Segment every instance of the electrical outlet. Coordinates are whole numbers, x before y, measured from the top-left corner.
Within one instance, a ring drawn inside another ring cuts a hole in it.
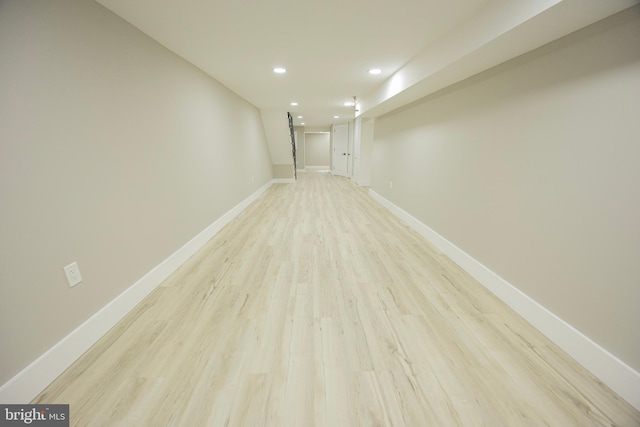
[[[251,176],[251,181],[252,183],[255,182],[255,177],[253,176]]]
[[[67,280],[69,287],[73,287],[82,281],[82,278],[77,262],[73,262],[72,264],[67,265],[64,269]]]
[[[390,189],[393,188],[393,182],[391,181],[389,181],[389,187]]]

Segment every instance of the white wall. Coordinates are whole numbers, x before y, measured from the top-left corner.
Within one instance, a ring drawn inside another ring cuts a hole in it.
[[[376,119],[372,189],[425,224],[636,370],[640,370],[640,285],[640,225],[640,120],[640,7],[637,6],[428,97],[412,105]]]
[[[259,110],[213,79],[175,55],[93,1],[8,0],[0,3],[0,323],[0,384],[4,383],[218,218],[272,179],[271,162]],[[78,261],[84,281],[72,289],[67,286],[62,266]]]

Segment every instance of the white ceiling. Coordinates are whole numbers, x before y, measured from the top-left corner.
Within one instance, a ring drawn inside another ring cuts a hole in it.
[[[227,86],[263,111],[289,111],[304,118],[294,121],[309,126],[323,126],[353,118],[353,108],[342,105],[354,96],[363,101],[360,113],[380,114],[540,45],[634,4],[633,0],[270,0],[96,0],[171,50]],[[384,72],[377,76],[369,75],[367,69],[380,67]],[[286,67],[287,73],[279,76],[272,71],[275,66]],[[299,107],[290,106],[291,101],[298,101]]]

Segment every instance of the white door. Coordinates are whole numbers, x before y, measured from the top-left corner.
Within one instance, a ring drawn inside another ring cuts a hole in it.
[[[360,177],[360,162],[361,140],[361,118],[357,118],[353,123],[353,135],[352,144],[351,155],[352,166],[350,172],[350,178],[358,184]]]
[[[333,125],[333,138],[332,173],[339,176],[348,176],[349,140],[349,131],[348,124]]]

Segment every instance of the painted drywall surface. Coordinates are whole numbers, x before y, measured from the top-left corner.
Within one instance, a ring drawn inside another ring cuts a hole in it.
[[[430,44],[374,91],[359,98],[360,113],[367,117],[376,117],[401,107],[507,60],[536,48],[636,4],[637,0],[588,1],[576,0],[543,0],[531,2],[515,2],[507,0],[495,0],[488,3],[468,21],[456,27],[435,43]]]
[[[311,167],[324,166],[328,168],[330,164],[330,133],[311,133],[305,132],[305,163],[306,167]]]
[[[295,126],[294,129],[296,133],[296,168],[299,170],[303,170],[305,167],[304,157],[305,157],[304,145],[305,141],[305,128],[302,126]]]
[[[358,117],[352,122],[353,132],[352,157],[353,161],[353,176],[350,178],[360,186],[369,186],[371,181],[371,173],[374,129],[374,119],[365,119]]]
[[[640,322],[640,264],[636,260],[640,250],[640,166],[639,122],[640,100],[640,7],[634,7],[376,120],[372,189],[420,220],[635,369],[640,371],[640,342],[637,338],[637,326]]]
[[[274,174],[274,178],[281,179],[286,179],[293,178],[294,175],[293,166],[292,164],[283,164],[285,165],[274,164],[273,167]]]
[[[290,133],[287,115],[287,111],[276,111],[262,110],[261,113],[262,118],[272,161],[274,165],[293,164],[293,159],[291,147]]]
[[[14,1],[0,3],[0,250],[0,385],[5,382],[210,224],[272,179],[271,162],[259,110],[93,1]],[[62,267],[77,260],[84,280],[78,286],[69,289]]]
[[[303,128],[305,132],[313,133],[320,132],[331,132],[331,126],[305,126]]]
[[[369,186],[371,181],[371,174],[374,136],[374,129],[375,119],[364,119],[361,123],[360,140],[360,166],[358,175],[358,184],[360,185]]]

